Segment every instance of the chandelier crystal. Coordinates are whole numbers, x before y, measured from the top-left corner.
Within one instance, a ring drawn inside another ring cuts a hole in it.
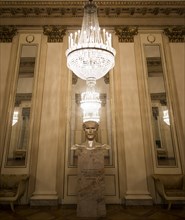
[[[82,110],[83,110],[83,122],[90,121],[96,121],[98,124],[100,120],[100,118],[99,111],[101,107],[101,102],[99,96],[100,96],[98,92],[95,92],[95,86],[96,82],[94,79],[90,79],[86,81],[87,85],[87,90],[81,94],[81,102],[80,102]]]
[[[69,47],[66,51],[67,60],[67,64],[68,68],[74,72],[80,79],[86,80],[89,78],[95,78],[96,80],[104,76],[108,71],[114,67],[115,63],[115,50],[112,46],[112,39],[111,34],[105,31],[105,29],[101,30],[99,26],[97,15],[97,8],[95,4],[91,0],[85,4],[84,10],[84,14],[81,31],[79,30],[76,32],[69,35],[68,41]]]

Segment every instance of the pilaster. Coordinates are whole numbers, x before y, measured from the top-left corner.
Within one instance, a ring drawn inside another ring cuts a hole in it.
[[[125,43],[123,38],[119,44],[120,56],[120,67],[121,77],[122,95],[123,123],[122,127],[124,135],[124,144],[120,147],[124,148],[125,156],[126,187],[125,192],[123,198],[123,202],[127,205],[152,205],[152,198],[148,190],[146,166],[145,159],[145,154],[143,137],[141,119],[140,104],[139,100],[138,85],[136,70],[135,49],[133,41],[129,42],[128,43],[127,38]],[[135,35],[137,32],[136,30],[131,32]],[[127,28],[128,33],[129,28]]]

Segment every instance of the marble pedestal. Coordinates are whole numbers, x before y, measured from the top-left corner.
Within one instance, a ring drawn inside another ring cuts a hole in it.
[[[78,189],[77,212],[77,216],[80,217],[101,217],[106,215],[106,210],[104,196],[105,187],[104,178],[104,150],[100,148],[96,148],[91,150],[88,150],[85,148],[78,151]]]

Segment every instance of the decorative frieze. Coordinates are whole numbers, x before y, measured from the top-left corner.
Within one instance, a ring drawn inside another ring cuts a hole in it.
[[[13,37],[17,34],[17,29],[13,26],[0,26],[0,42],[3,43],[8,42],[12,42]]]
[[[181,27],[176,27],[168,28],[164,29],[164,32],[167,37],[168,37],[170,42],[181,43],[181,42],[185,42],[185,26],[179,26]]]
[[[83,11],[84,1],[53,1],[55,0],[49,1],[40,1],[36,0],[34,1],[0,1],[0,16],[5,17],[56,17],[83,17]],[[170,15],[183,16],[185,13],[185,2],[183,1],[134,1],[130,0],[126,1],[120,1],[97,1],[96,3],[98,7],[98,16],[102,17],[109,16],[113,17],[122,16],[144,16],[148,15],[152,16],[172,16]]]
[[[115,28],[115,32],[118,37],[119,42],[133,42],[134,40],[134,35],[137,35],[138,31],[138,28],[136,27],[131,27],[126,26],[122,27],[119,27]]]
[[[58,25],[57,26],[51,25],[53,26],[44,26],[43,29],[43,33],[48,36],[48,42],[63,42],[63,37],[65,36],[66,32],[66,28],[62,26]]]

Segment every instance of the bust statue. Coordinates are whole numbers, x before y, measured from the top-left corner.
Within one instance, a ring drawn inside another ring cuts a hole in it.
[[[110,146],[96,142],[95,138],[96,138],[99,126],[99,124],[95,121],[87,121],[83,123],[83,129],[85,133],[86,141],[80,145],[76,144],[70,149],[74,150],[82,148],[85,148],[89,150],[92,150],[97,148],[110,149]]]
[[[104,196],[105,189],[104,176],[104,157],[106,149],[107,150],[111,148],[108,145],[99,143],[95,140],[97,135],[99,124],[94,121],[87,121],[83,123],[83,131],[84,129],[86,139],[85,142],[79,145],[75,144],[72,148],[72,150],[76,150],[78,157],[78,173],[77,190],[78,188],[77,197],[77,217],[104,217],[106,214],[106,210]]]

